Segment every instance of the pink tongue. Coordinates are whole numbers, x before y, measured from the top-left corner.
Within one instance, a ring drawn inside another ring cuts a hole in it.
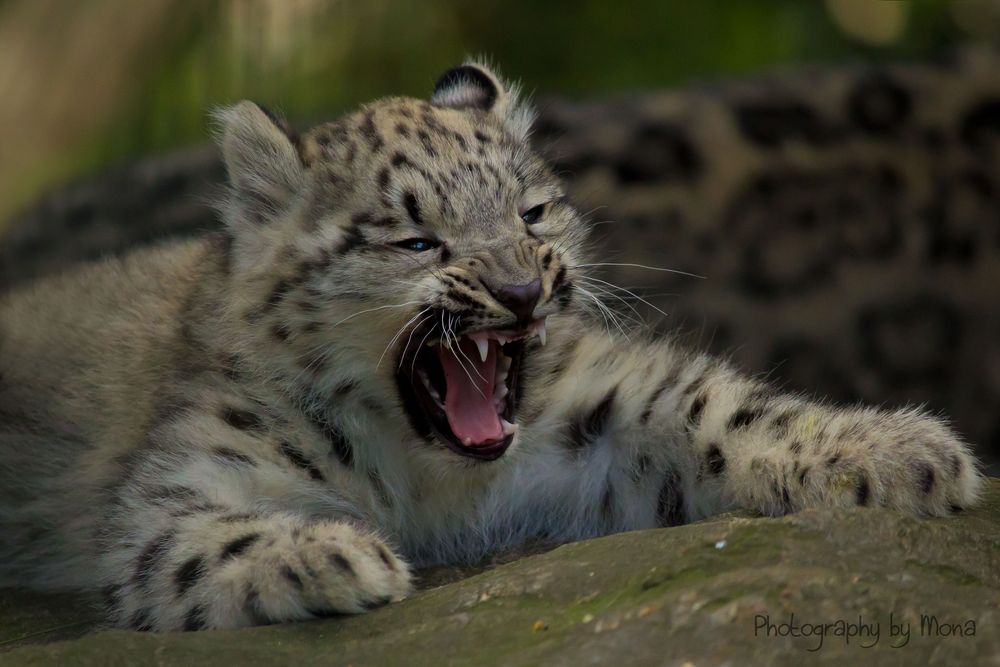
[[[496,368],[496,341],[489,341],[487,360],[481,361],[476,343],[464,337],[457,345],[450,350],[438,345],[446,382],[445,411],[450,427],[457,438],[468,446],[484,446],[503,439],[503,434],[499,418],[494,406],[493,391]]]

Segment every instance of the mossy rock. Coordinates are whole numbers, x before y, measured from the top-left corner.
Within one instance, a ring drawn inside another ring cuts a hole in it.
[[[434,584],[408,600],[363,616],[232,631],[162,634],[98,630],[85,600],[7,592],[0,596],[0,652],[0,665],[196,665],[200,664],[511,665],[657,664],[662,665],[843,663],[849,659],[860,664],[1000,664],[1000,479],[993,479],[983,506],[948,519],[916,520],[878,509],[813,510],[778,519],[731,515],[683,527],[630,533],[572,544],[496,566],[477,574],[455,569],[429,573],[424,582]],[[827,623],[826,636],[767,636],[765,617],[783,634],[792,614],[801,634]],[[870,625],[862,636],[838,635],[860,620]],[[891,635],[890,622],[910,630],[909,639]]]

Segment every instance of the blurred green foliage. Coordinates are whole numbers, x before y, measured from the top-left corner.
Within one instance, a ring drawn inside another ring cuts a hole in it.
[[[439,73],[470,55],[489,57],[506,75],[519,79],[528,92],[577,95],[669,87],[688,80],[737,74],[776,64],[920,56],[938,51],[955,41],[956,33],[947,15],[947,1],[918,1],[911,4],[905,35],[894,44],[876,48],[852,40],[833,24],[823,3],[810,0],[578,0],[381,0],[331,2],[289,23],[291,44],[271,46],[254,56],[252,39],[267,41],[269,14],[264,5],[246,11],[246,35],[233,35],[228,2],[195,3],[182,20],[184,30],[154,58],[131,100],[123,100],[121,115],[108,125],[108,140],[99,142],[110,154],[137,153],[203,137],[206,108],[245,97],[276,106],[293,119],[333,114],[375,97],[391,94],[425,96]]]
[[[108,35],[105,45],[112,57],[137,58],[134,73],[94,132],[88,132],[26,186],[37,189],[45,182],[94,170],[121,159],[205,138],[207,110],[215,105],[249,97],[277,109],[298,122],[328,117],[369,99],[388,94],[426,95],[438,73],[469,55],[487,55],[506,75],[521,80],[527,92],[576,96],[672,87],[684,81],[734,75],[777,64],[923,56],[942,50],[962,37],[949,16],[948,0],[915,0],[906,4],[906,23],[897,40],[877,47],[864,45],[844,32],[831,17],[829,3],[816,0],[478,0],[178,0],[170,3],[169,18],[139,53],[115,54],[115,35]]]

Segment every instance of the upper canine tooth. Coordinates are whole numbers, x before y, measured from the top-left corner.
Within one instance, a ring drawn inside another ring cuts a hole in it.
[[[489,346],[487,340],[481,337],[476,337],[474,340],[478,348],[481,359],[484,363],[487,359]]]
[[[506,436],[515,433],[519,428],[517,424],[509,422],[502,418],[501,419],[502,432]]]
[[[542,346],[545,346],[547,338],[546,327],[545,323],[543,320],[536,330],[536,333]]]

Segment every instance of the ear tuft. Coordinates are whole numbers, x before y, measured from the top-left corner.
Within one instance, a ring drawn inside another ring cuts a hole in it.
[[[492,109],[501,93],[502,87],[497,78],[482,67],[470,64],[465,64],[446,71],[435,84],[431,102],[437,106],[460,109],[465,108],[473,108],[487,111]]]
[[[297,150],[300,145],[300,137],[296,130],[288,123],[286,119],[272,111],[264,105],[251,102],[270,120],[272,124],[280,130],[288,139]]]
[[[249,222],[260,223],[272,218],[285,208],[304,183],[304,168],[297,148],[297,137],[283,120],[253,102],[243,101],[233,106],[220,109],[212,114],[221,127],[219,139],[231,186],[230,204],[226,208],[229,223]]]
[[[472,60],[447,71],[440,77],[435,85],[431,101],[435,106],[458,109],[474,109],[488,112],[497,118],[512,135],[521,140],[526,140],[534,119],[534,113],[530,106],[522,101],[518,85],[508,85],[488,66],[482,61]]]

